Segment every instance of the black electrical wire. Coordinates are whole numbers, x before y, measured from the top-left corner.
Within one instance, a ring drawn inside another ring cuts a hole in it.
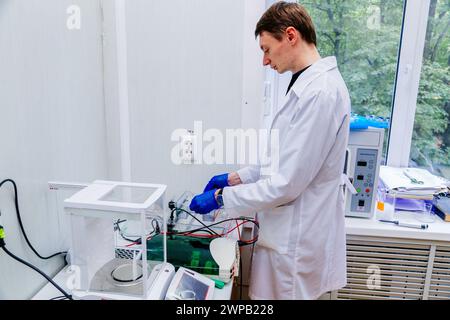
[[[259,224],[255,221],[250,219],[244,218],[229,218],[231,219],[227,219],[208,225],[208,227],[209,227],[221,224],[225,222],[232,221],[245,221],[254,223],[259,229]],[[193,233],[199,231],[208,231],[204,229],[206,228],[204,227],[200,228],[199,228],[191,230],[177,232],[171,233],[176,235],[179,234]],[[255,240],[251,242],[247,242],[239,240],[237,241],[239,246],[240,247],[254,244],[257,240],[257,237]],[[216,235],[219,237],[222,235]]]
[[[259,228],[259,224],[255,220],[247,218],[241,217],[239,218],[231,218],[222,220],[216,223],[210,224],[200,228],[189,230],[175,232],[171,232],[170,235],[183,235],[188,236],[193,233],[200,231],[207,232],[211,235],[213,235],[210,231],[205,229],[205,227],[209,227],[221,224],[225,222],[232,221],[244,221],[253,223],[257,228]],[[246,246],[253,245],[257,242],[258,238],[256,237],[253,241],[249,242],[240,240],[237,241],[239,247],[243,247]],[[223,235],[218,235],[216,232],[215,234],[216,237],[220,237]]]
[[[48,276],[38,268],[31,264],[18,257],[9,251],[6,247],[7,246],[1,246],[1,247],[5,252],[8,255],[15,260],[25,265],[39,273],[41,275],[48,281],[65,296],[68,300],[73,300],[71,295],[70,295],[65,291]]]
[[[192,217],[196,220],[206,228],[212,232],[215,235],[219,236],[219,234],[217,233],[208,226],[201,221],[193,215],[193,214],[186,210],[181,208],[174,208],[171,213],[171,215],[174,211],[178,210],[186,213]],[[184,233],[186,233],[185,231]]]
[[[49,256],[45,257],[40,255],[33,246],[29,240],[26,233],[21,219],[19,207],[18,197],[18,193],[16,183],[11,179],[6,179],[0,183],[0,187],[2,187],[6,182],[10,182],[13,186],[14,187],[15,205],[16,213],[20,228],[27,244],[35,254],[37,256],[41,259],[46,260],[62,254],[67,254],[67,252],[59,252]]]
[[[59,296],[55,297],[48,300],[69,300],[67,297],[63,296]]]
[[[119,224],[128,221],[126,220],[122,220],[118,219],[115,223],[114,231],[120,230]]]
[[[200,231],[208,233],[209,235],[213,235],[214,234],[210,231],[206,229],[201,229],[203,230],[188,231],[190,230],[186,231],[180,233],[183,234],[187,236],[190,236],[188,235],[193,234]],[[177,234],[179,234],[178,232]]]
[[[153,229],[152,233],[155,232],[156,234],[160,234],[160,230],[161,232],[160,227],[158,221],[154,218],[151,223],[153,227]],[[155,223],[156,225],[153,224]]]
[[[221,224],[225,222],[232,221],[244,221],[253,223],[255,226],[259,228],[259,223],[252,219],[243,217],[238,217],[240,218],[231,218],[225,219],[215,223],[208,225],[209,227]]]
[[[115,222],[115,224],[117,229],[115,230],[118,230],[120,235],[124,240],[137,244],[141,244],[141,238],[138,238],[135,240],[125,237],[121,229],[120,228],[119,224],[128,221],[126,220],[120,220],[120,219]],[[148,234],[147,237],[149,237],[153,235],[154,234],[156,235],[160,233],[160,229],[158,221],[156,219],[152,219],[152,223],[153,231]]]
[[[118,230],[120,235],[124,240],[138,244],[142,243],[141,242],[141,238],[137,238],[136,240],[131,239],[124,236],[122,230],[120,228],[119,224],[126,221],[127,220],[120,220],[120,219],[116,222],[117,230]]]
[[[243,217],[237,218],[231,218],[225,219],[215,223],[207,225],[202,222],[199,220],[189,212],[183,209],[179,208],[176,208],[171,211],[180,210],[189,214],[203,225],[203,227],[191,230],[175,232],[171,233],[175,235],[177,234],[194,233],[192,232],[200,231],[204,230],[206,228],[213,232],[215,234],[213,235],[221,236],[218,234],[209,228],[229,221],[245,221],[253,223],[255,226],[259,228],[259,224],[255,220],[248,218]],[[249,245],[253,243],[251,243],[246,243],[242,245]]]

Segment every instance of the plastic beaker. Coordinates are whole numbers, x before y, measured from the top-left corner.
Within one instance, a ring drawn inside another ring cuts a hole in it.
[[[421,222],[427,223],[431,223],[435,222],[436,217],[432,209],[433,209],[433,207],[432,203],[426,202],[424,201],[422,208],[422,210],[418,212],[417,220],[418,220]]]

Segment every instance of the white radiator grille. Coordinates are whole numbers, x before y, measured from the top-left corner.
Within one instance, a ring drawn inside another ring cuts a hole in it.
[[[430,245],[423,244],[401,243],[371,240],[364,239],[360,240],[353,240],[347,239],[347,272],[348,282],[347,286],[337,292],[337,299],[422,299],[424,290],[430,251]],[[450,279],[450,270],[448,276]]]
[[[433,267],[430,284],[428,298],[431,300],[440,300],[444,299],[446,300],[450,299],[450,247],[441,246],[437,246],[434,260]]]

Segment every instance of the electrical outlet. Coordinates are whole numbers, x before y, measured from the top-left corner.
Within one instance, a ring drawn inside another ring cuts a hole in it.
[[[188,131],[187,135],[183,136],[182,141],[182,160],[184,164],[193,164],[194,162],[194,141],[195,135],[194,137],[193,131]]]

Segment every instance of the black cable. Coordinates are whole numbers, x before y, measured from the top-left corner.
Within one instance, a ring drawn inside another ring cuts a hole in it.
[[[184,232],[184,235],[185,233],[188,237],[191,234],[193,234],[200,231],[207,233],[210,235],[214,235],[213,234],[211,231],[204,229],[200,230],[193,231],[189,231],[189,230]]]
[[[224,223],[230,221],[245,221],[253,223],[258,229],[259,227],[259,223],[252,219],[243,217],[239,217],[241,218],[231,218],[225,219],[215,223],[209,225],[205,225],[205,224],[201,222],[204,227],[199,228],[191,230],[175,232],[171,233],[174,235],[180,234],[191,233],[198,231],[201,231],[205,229],[205,227],[209,229],[210,230],[212,230],[208,228],[210,227]],[[192,214],[183,209],[179,209],[177,210],[182,210],[186,212],[192,216]],[[246,243],[242,245],[249,245],[253,243],[251,243]],[[215,235],[220,236],[217,233],[213,231]]]
[[[206,228],[212,232],[216,235],[219,236],[219,234],[217,233],[208,226],[201,221],[193,215],[193,214],[186,210],[181,208],[174,208],[171,213],[171,215],[173,211],[178,210],[186,213],[192,217],[196,220]]]
[[[48,300],[68,300],[68,298],[64,296],[59,296],[55,297]]]
[[[255,226],[259,228],[259,223],[257,222],[253,219],[242,217],[238,217],[240,218],[231,218],[225,219],[215,223],[209,225],[209,226],[213,226],[224,223],[224,222],[233,221],[243,221],[250,222],[254,224],[255,224]]]
[[[4,183],[9,182],[13,185],[14,189],[15,201],[15,205],[16,213],[20,228],[24,237],[26,242],[33,252],[41,259],[46,260],[62,254],[67,254],[67,252],[59,252],[49,256],[45,257],[40,255],[35,249],[32,245],[28,238],[23,225],[21,218],[19,209],[18,194],[16,183],[11,179],[6,179],[0,183],[0,187],[2,187]]]
[[[116,222],[117,230],[118,230],[120,235],[124,240],[138,244],[142,243],[141,242],[141,238],[137,238],[136,240],[131,239],[124,236],[122,230],[120,228],[119,224],[126,221],[127,220],[124,220],[120,221],[120,219]]]
[[[179,231],[172,232],[168,232],[168,235],[184,235],[188,236],[191,234],[192,234],[202,231],[200,232],[205,232],[212,236],[218,237],[222,236],[220,235],[214,234],[210,231],[203,227],[201,228],[191,230]]]
[[[124,240],[137,244],[141,244],[141,238],[137,238],[136,240],[131,239],[124,236],[122,231],[120,228],[119,224],[128,221],[126,220],[122,220],[118,219],[115,223],[115,224],[120,235]],[[158,221],[156,219],[152,219],[152,221],[153,231],[148,234],[147,237],[149,237],[153,235],[154,234],[156,235],[160,233],[160,229]],[[156,225],[153,224],[156,223]]]
[[[126,220],[122,220],[118,219],[114,224],[115,225],[114,230],[115,231],[120,230],[120,228],[119,224],[128,221]]]
[[[57,289],[67,298],[70,300],[73,300],[71,295],[70,295],[65,291],[58,285],[48,276],[43,272],[36,267],[11,253],[4,245],[0,247],[5,251],[6,255],[7,254],[12,258],[25,265],[39,273],[41,275],[48,281]]]
[[[154,231],[156,234],[160,234],[160,230],[161,232],[160,227],[158,221],[157,222],[156,218],[153,218],[151,223],[153,228],[152,234]],[[153,224],[155,221],[156,225]]]

